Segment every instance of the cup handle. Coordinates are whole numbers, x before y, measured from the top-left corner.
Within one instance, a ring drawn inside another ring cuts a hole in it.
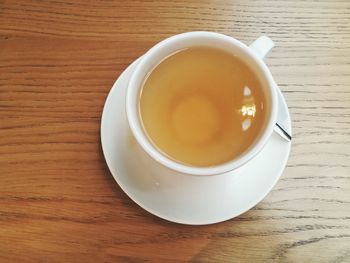
[[[291,141],[292,138],[288,123],[288,118],[289,114],[287,110],[287,106],[284,99],[280,89],[275,82],[274,84],[277,92],[278,102],[278,108],[277,121],[274,130],[277,133],[283,138],[288,141]],[[249,47],[255,55],[261,59],[264,59],[274,46],[274,42],[270,38],[266,36],[261,36],[252,43]]]
[[[261,59],[264,59],[274,46],[274,43],[269,37],[265,36],[261,36],[252,43],[249,46],[249,47],[253,52],[256,55]]]

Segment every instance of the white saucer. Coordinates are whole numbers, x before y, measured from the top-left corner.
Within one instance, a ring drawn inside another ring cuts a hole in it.
[[[127,195],[140,206],[149,212],[157,216],[170,221],[184,224],[197,225],[211,224],[227,220],[235,217],[250,209],[263,199],[272,188],[280,177],[285,166],[290,152],[291,144],[274,133],[262,151],[248,163],[235,171],[220,175],[205,177],[187,175],[174,172],[170,173],[165,167],[164,173],[159,173],[160,165],[141,150],[131,134],[127,121],[125,109],[125,97],[127,84],[130,76],[138,61],[134,61],[121,75],[113,86],[107,98],[103,111],[101,123],[101,139],[104,155],[108,166],[115,180]],[[291,132],[291,122],[285,100],[283,106],[288,114],[288,118],[285,127]]]

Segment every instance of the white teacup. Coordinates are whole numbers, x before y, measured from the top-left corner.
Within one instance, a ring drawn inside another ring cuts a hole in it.
[[[234,38],[221,34],[212,32],[189,32],[170,37],[157,44],[153,47],[143,56],[133,72],[127,88],[126,103],[126,110],[128,122],[132,132],[137,141],[143,150],[149,154],[153,159],[162,165],[178,172],[193,175],[213,175],[225,173],[238,168],[250,160],[263,149],[275,128],[277,122],[278,100],[278,95],[275,83],[269,70],[262,60],[274,45],[271,39],[265,36],[260,37],[249,46],[249,47]],[[199,167],[187,166],[177,162],[169,158],[157,150],[148,139],[143,129],[139,115],[139,106],[140,92],[144,80],[149,72],[165,58],[176,51],[192,46],[207,46],[222,49],[236,55],[246,63],[253,70],[260,81],[267,101],[266,114],[267,117],[258,139],[249,148],[245,153],[230,161],[216,166],[208,167]]]

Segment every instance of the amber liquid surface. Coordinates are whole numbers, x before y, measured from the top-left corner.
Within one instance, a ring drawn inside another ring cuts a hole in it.
[[[170,158],[180,163],[192,166],[208,167],[224,163],[234,159],[246,151],[254,142],[261,132],[266,117],[265,106],[266,102],[260,82],[251,69],[242,61],[235,56],[219,49],[204,47],[193,47],[176,52],[165,59],[153,69],[145,80],[141,91],[139,108],[140,116],[145,132],[155,147]]]

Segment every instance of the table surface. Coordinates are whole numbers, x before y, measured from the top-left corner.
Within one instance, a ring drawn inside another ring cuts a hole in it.
[[[350,23],[350,1],[344,1],[150,1],[5,1],[0,2],[0,262],[137,262],[141,261],[176,262],[350,262]],[[264,33],[275,41],[276,46],[266,61],[285,96],[291,113],[294,139],[288,164],[281,178],[270,194],[257,206],[235,219],[208,226],[186,226],[165,221],[147,213],[130,200],[116,184],[105,163],[101,149],[99,133],[102,108],[111,86],[125,68],[157,42],[171,35],[192,30],[216,31],[232,36],[248,44]]]

